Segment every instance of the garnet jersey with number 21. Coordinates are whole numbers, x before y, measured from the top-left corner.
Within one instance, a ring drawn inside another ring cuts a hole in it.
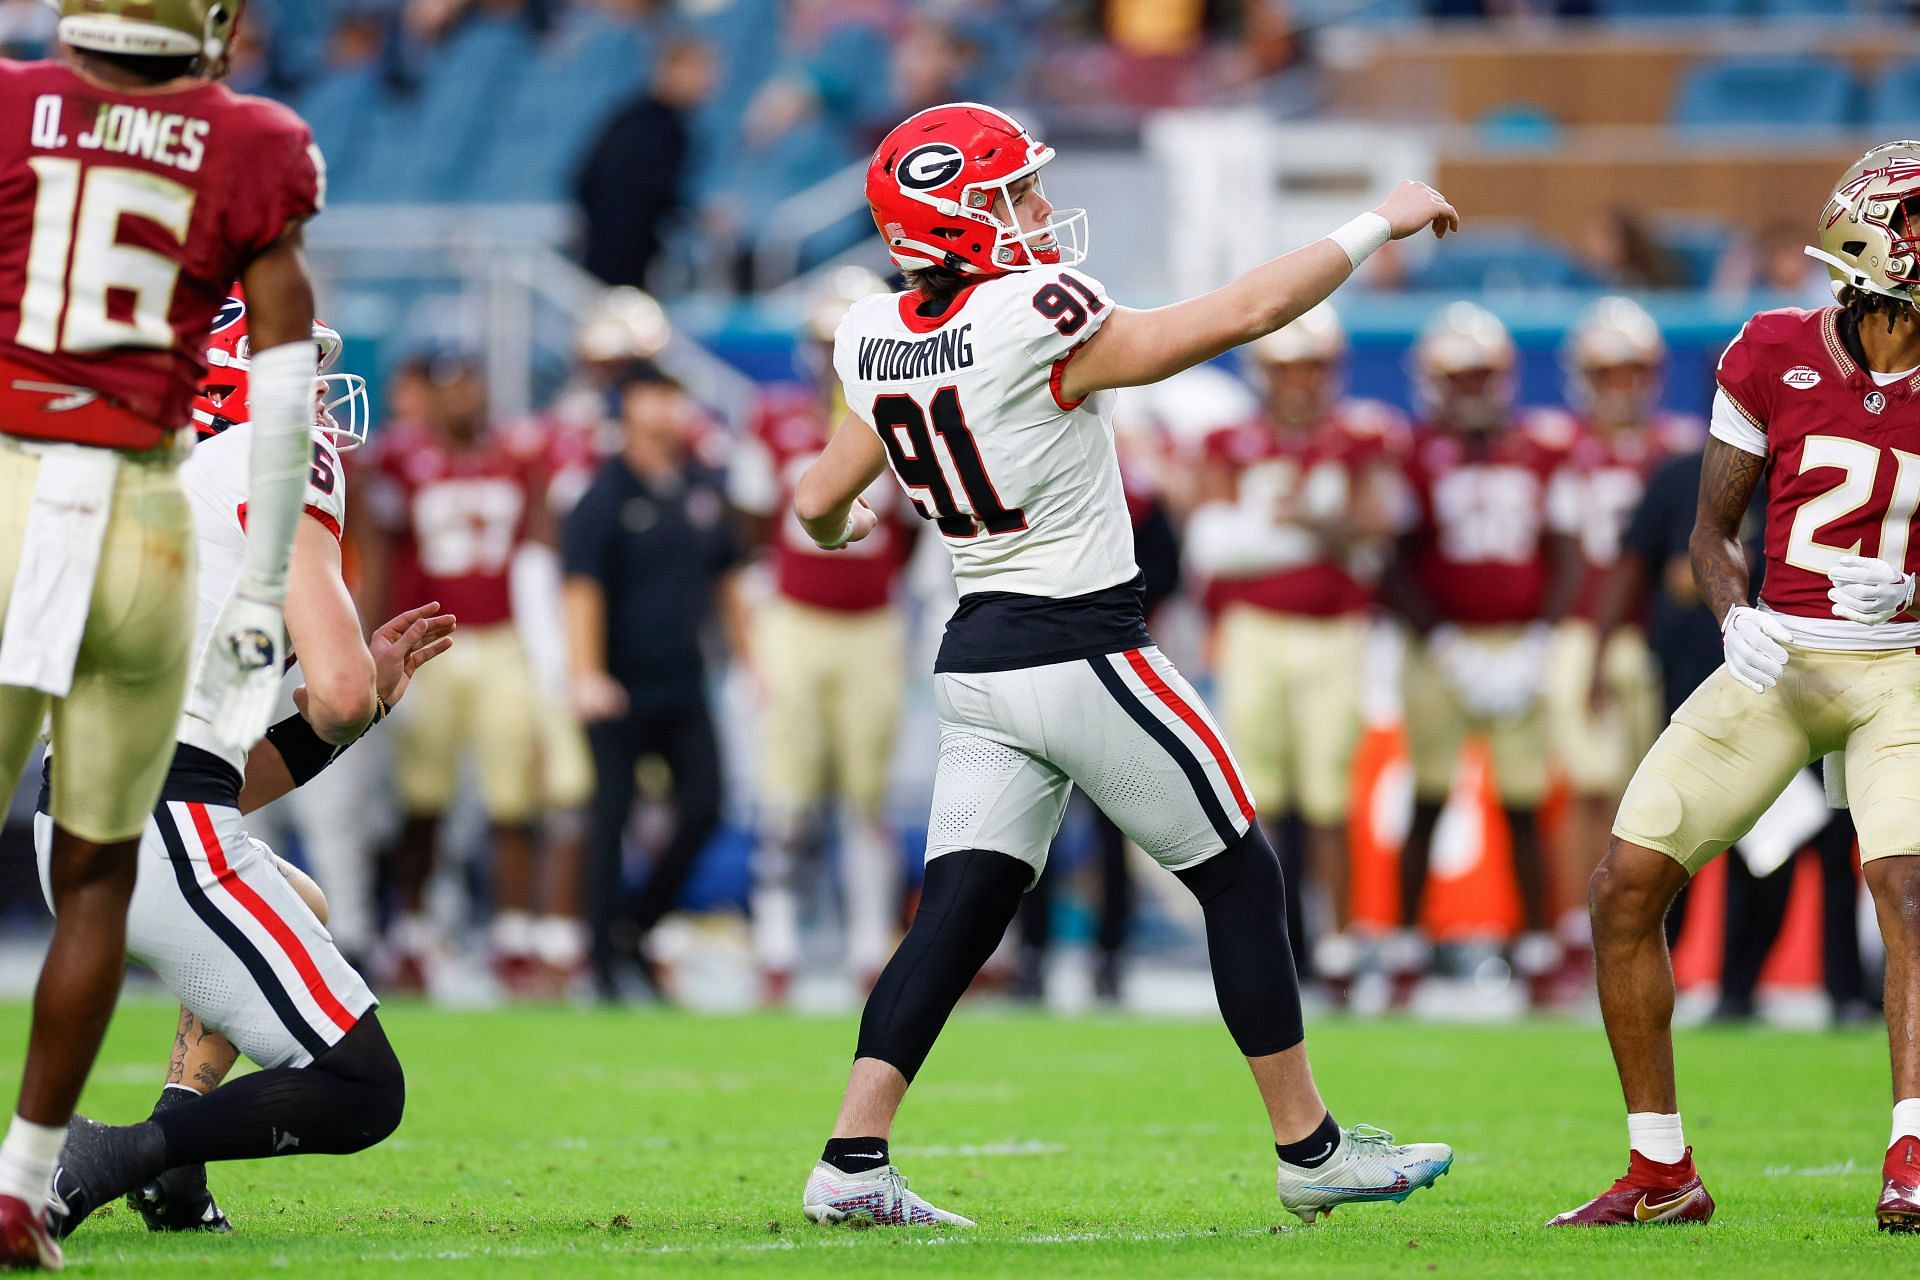
[[[961,595],[988,590],[1059,599],[1106,590],[1136,576],[1131,524],[1110,422],[1113,391],[1067,402],[1060,381],[1075,348],[1095,334],[1114,309],[1098,282],[1078,272],[1055,267],[991,277],[967,288],[937,315],[924,314],[920,294],[876,295],[856,301],[837,331],[834,359],[851,411],[880,435],[895,476],[920,514],[935,523],[952,554],[956,581]]]
[[[90,390],[164,431],[186,426],[213,319],[246,265],[324,204],[323,167],[306,125],[287,108],[204,81],[166,92],[124,92],[102,88],[61,63],[0,63],[0,361],[16,371],[1,389],[8,432],[131,448],[153,447],[158,438],[87,439],[82,415],[45,409],[77,388]],[[45,388],[22,387],[22,372],[44,378]]]
[[[1883,385],[1865,370],[1842,338],[1839,307],[1810,311],[1787,309],[1760,313],[1751,319],[1720,360],[1712,429],[1715,438],[1769,459],[1763,606],[1779,613],[1798,641],[1817,648],[1890,649],[1920,645],[1920,622],[1906,615],[1872,628],[1833,615],[1828,571],[1842,556],[1853,554],[1886,560],[1907,572],[1920,568],[1920,549],[1912,536],[1916,512],[1920,510],[1920,373]]]

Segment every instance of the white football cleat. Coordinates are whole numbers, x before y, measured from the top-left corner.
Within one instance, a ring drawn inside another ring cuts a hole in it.
[[[808,1180],[803,1199],[805,1217],[820,1225],[848,1224],[856,1226],[935,1226],[973,1227],[977,1224],[968,1218],[935,1207],[910,1190],[903,1175],[892,1164],[857,1174],[847,1173],[823,1161],[817,1164]]]
[[[1439,1143],[1394,1144],[1391,1134],[1371,1126],[1361,1125],[1342,1129],[1338,1147],[1328,1161],[1311,1169],[1280,1162],[1276,1187],[1283,1207],[1310,1225],[1342,1204],[1384,1201],[1402,1202],[1414,1191],[1428,1186],[1448,1172],[1454,1156],[1451,1147]]]

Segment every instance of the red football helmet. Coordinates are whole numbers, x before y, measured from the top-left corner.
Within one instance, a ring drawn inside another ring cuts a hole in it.
[[[866,192],[875,221],[896,265],[905,271],[938,266],[973,275],[991,275],[1046,266],[1078,264],[1087,256],[1086,212],[1082,209],[1056,211],[1044,226],[1023,233],[1014,220],[1008,186],[1045,166],[1056,155],[1014,119],[990,106],[957,102],[923,110],[895,127],[881,142],[868,167]]]
[[[236,283],[214,320],[211,339],[206,355],[209,367],[200,384],[192,412],[198,436],[212,436],[248,418],[247,403],[250,350],[246,304],[241,286]],[[370,424],[370,407],[364,378],[356,374],[329,371],[344,349],[342,335],[316,320],[314,327],[319,372],[315,387],[315,429],[327,435],[338,451],[349,451],[366,441]]]

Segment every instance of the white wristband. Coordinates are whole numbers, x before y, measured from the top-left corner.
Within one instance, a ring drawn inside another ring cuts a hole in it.
[[[823,550],[829,550],[838,549],[847,545],[853,533],[854,528],[853,517],[853,509],[850,507],[848,515],[841,531],[834,539],[827,541],[816,540],[816,545]]]
[[[1344,252],[1355,270],[1375,252],[1391,240],[1391,225],[1385,217],[1373,211],[1367,211],[1357,216],[1325,237],[1336,243]]]

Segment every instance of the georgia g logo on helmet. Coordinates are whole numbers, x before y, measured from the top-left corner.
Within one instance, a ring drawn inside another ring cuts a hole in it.
[[[962,152],[949,143],[935,142],[916,147],[900,158],[895,171],[897,181],[904,187],[913,190],[926,191],[945,185],[959,175],[965,162]]]

